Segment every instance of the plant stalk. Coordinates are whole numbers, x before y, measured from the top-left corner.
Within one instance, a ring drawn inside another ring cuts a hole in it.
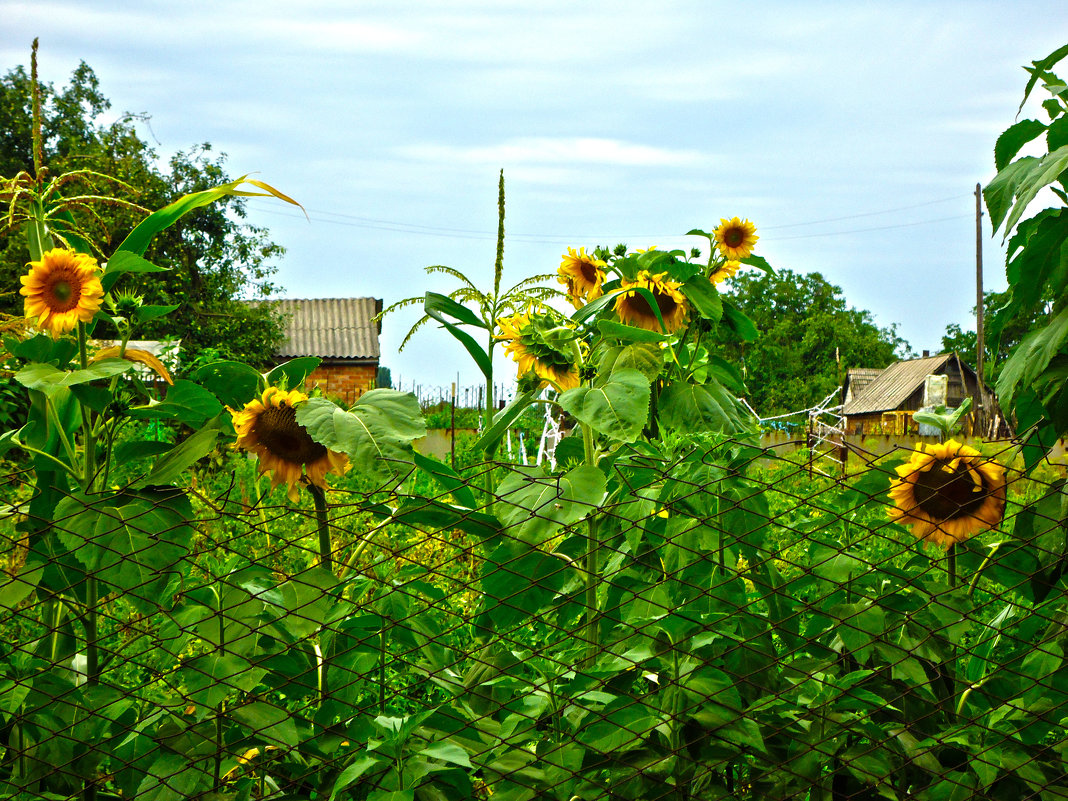
[[[320,563],[323,568],[333,574],[332,546],[331,542],[325,493],[324,489],[314,484],[309,484],[309,489],[313,498],[316,516],[318,532]]]

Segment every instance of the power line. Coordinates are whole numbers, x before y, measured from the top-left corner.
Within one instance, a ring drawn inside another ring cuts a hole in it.
[[[762,230],[773,230],[842,221],[899,212],[943,203],[964,198],[966,195],[957,194],[946,198],[882,210],[805,222],[768,226],[761,226]]]
[[[460,229],[440,228],[332,213],[348,219],[335,220],[310,216],[311,221],[342,226],[448,238],[488,241],[496,240],[496,233]],[[681,234],[667,235],[564,236],[511,233],[507,237],[529,244],[569,244],[580,241],[669,240],[683,238]],[[931,219],[908,223],[796,235],[783,237],[766,237],[771,241],[785,241],[846,235],[920,226],[972,217],[966,214]],[[257,208],[257,212],[294,219],[305,220],[303,216],[265,208]],[[799,223],[781,226],[766,227],[761,230],[809,225],[816,223]],[[887,212],[873,212],[854,216],[862,217]],[[324,212],[309,209],[309,213],[320,214]],[[946,201],[933,201],[919,206]],[[368,220],[363,223],[355,220]],[[853,219],[849,217],[837,219]]]

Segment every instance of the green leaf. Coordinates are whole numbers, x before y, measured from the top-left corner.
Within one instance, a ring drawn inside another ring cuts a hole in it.
[[[190,378],[212,392],[224,405],[239,409],[259,394],[263,378],[258,371],[246,364],[234,361],[222,360],[201,366],[190,374]]]
[[[763,257],[751,254],[751,255],[740,260],[744,265],[755,267],[769,274],[775,274],[775,270]]]
[[[198,384],[184,379],[178,379],[168,389],[164,400],[144,406],[132,407],[127,412],[132,419],[162,419],[179,421],[191,426],[200,426],[207,420],[220,414],[223,408],[218,399],[210,392]]]
[[[171,449],[156,462],[149,474],[133,485],[137,487],[173,484],[187,468],[214,450],[216,440],[221,432],[221,419],[217,417],[209,421],[199,430]]]
[[[440,315],[449,315],[462,324],[472,325],[480,328],[487,329],[487,324],[469,309],[446,295],[432,292],[427,292],[424,297],[424,312],[433,317],[440,320]]]
[[[297,422],[304,426],[313,439],[330,449],[347,454],[357,470],[364,471],[381,480],[388,480],[406,475],[411,471],[414,458],[413,441],[426,435],[426,428],[418,401],[413,394],[390,389],[375,389],[363,394],[350,410],[345,411],[324,398],[313,398],[299,406],[296,413]]]
[[[571,317],[572,321],[578,324],[583,322],[614,303],[619,299],[615,293],[608,293],[586,304],[574,312]]]
[[[1022,157],[1001,169],[982,191],[984,200],[991,219],[991,224],[994,231],[998,230],[1005,216],[1010,208],[1018,186],[1037,161],[1036,157]]]
[[[434,319],[438,320],[446,330],[463,345],[473,359],[480,370],[487,379],[492,379],[493,371],[490,356],[470,335],[438,314],[428,311],[427,314]]]
[[[260,180],[248,179],[247,175],[235,180],[210,189],[188,194],[154,212],[137,225],[121,244],[111,259],[113,261],[123,250],[142,257],[150,242],[156,234],[172,225],[186,214],[196,209],[210,204],[230,195],[264,197],[271,195],[294,205],[300,205]],[[243,184],[251,184],[267,191],[261,192],[238,189]]]
[[[13,610],[32,593],[40,582],[44,574],[45,566],[37,563],[27,563],[19,571],[17,575],[13,576],[4,575],[4,579],[0,584],[0,608],[7,610]]]
[[[60,370],[50,364],[28,364],[15,374],[14,379],[27,388],[40,391],[49,396],[53,395],[60,389],[95,380],[107,378],[124,373],[133,368],[133,363],[124,359],[108,358],[92,364],[85,369],[66,371]]]
[[[173,305],[145,305],[138,308],[134,314],[133,317],[136,322],[145,322],[165,316],[180,308],[180,303]]]
[[[492,423],[483,433],[479,440],[475,443],[474,448],[485,453],[492,452],[508,430],[511,425],[541,393],[540,389],[517,393],[508,405],[494,416]]]
[[[559,398],[560,406],[575,418],[608,437],[625,442],[635,442],[649,418],[650,382],[642,373],[634,369],[624,368],[613,372],[607,382],[597,387],[585,385],[563,392]]]
[[[628,342],[647,343],[659,343],[668,339],[669,335],[623,324],[615,321],[607,320],[599,320],[596,326],[602,334]]]
[[[606,479],[601,470],[589,465],[581,465],[560,476],[545,476],[543,469],[514,470],[497,486],[494,512],[505,528],[505,535],[533,545],[539,545],[554,536],[563,527],[577,522],[598,509],[605,495]]]
[[[503,631],[542,611],[563,587],[570,576],[572,569],[568,561],[554,556],[534,547],[512,541],[506,541],[487,556],[482,571],[483,602],[486,606],[479,618],[480,627]]]
[[[259,701],[254,701],[231,710],[229,715],[252,731],[252,740],[263,741],[270,745],[283,748],[292,748],[298,746],[299,738],[294,718],[288,710],[275,704]]]
[[[390,763],[381,760],[372,754],[363,754],[341,772],[335,782],[328,801],[335,801],[339,793],[343,792],[355,783],[370,769],[380,764],[387,767]]]
[[[1005,219],[1005,234],[1011,231],[1041,189],[1044,189],[1051,184],[1068,168],[1068,144],[1041,157],[1026,173],[1022,174],[1014,192],[1015,201],[1009,214]],[[995,181],[1002,173],[993,177]],[[991,225],[994,217],[991,213]]]
[[[466,481],[447,465],[416,452],[414,456],[414,465],[432,477],[448,492],[453,496],[458,503],[470,509],[475,509],[477,505],[473,494]]]
[[[1022,146],[1038,137],[1046,130],[1046,126],[1037,120],[1027,119],[1018,122],[1008,128],[998,137],[995,147],[995,161],[996,169],[1000,171],[1006,167],[1017,154]]]
[[[180,673],[189,689],[189,697],[196,703],[210,708],[217,707],[222,700],[233,693],[248,692],[256,686],[265,673],[263,669],[254,667],[248,660],[236,654],[212,652],[195,657],[184,664]]]
[[[140,459],[161,455],[174,447],[174,443],[152,440],[135,440],[118,444],[113,453],[113,461],[118,464],[123,464]]]
[[[167,576],[188,553],[193,537],[191,504],[182,492],[170,488],[163,490],[143,490],[136,493],[126,492],[100,496],[74,496],[66,498],[57,505],[54,524],[61,541],[84,566],[109,585],[124,592],[143,609],[158,604],[158,597],[153,596],[169,580]]]
[[[1028,333],[1014,350],[1006,362],[998,379],[996,389],[998,396],[1004,401],[1009,401],[1013,398],[1018,385],[1029,386],[1038,375],[1043,372],[1068,339],[1068,307],[1064,307],[1052,319],[1048,325]]]
[[[724,311],[722,299],[719,292],[706,276],[698,274],[682,285],[681,290],[693,306],[703,318],[717,322],[722,319]]]
[[[466,750],[457,744],[444,741],[440,741],[430,744],[416,753],[442,761],[458,765],[468,769],[473,769],[469,756]]]
[[[270,386],[282,386],[284,381],[287,389],[292,389],[302,385],[307,378],[323,361],[318,357],[306,356],[292,359],[274,368],[264,376],[266,383]]]
[[[658,422],[667,428],[684,431],[702,431],[731,432],[741,429],[743,416],[736,398],[717,382],[713,381],[703,385],[692,384],[684,381],[675,381],[668,385],[661,394],[658,403]]]
[[[101,278],[101,283],[105,292],[109,292],[122,273],[148,273],[168,271],[168,268],[158,266],[150,262],[137,253],[132,252],[128,249],[124,250],[120,249],[108,260]]]
[[[734,332],[737,337],[743,341],[753,341],[758,338],[759,332],[752,320],[739,309],[729,300],[720,296],[723,309],[723,321],[728,329]]]
[[[1068,55],[1068,45],[1063,45],[1041,60],[1032,62],[1033,68],[1025,68],[1031,76],[1028,81],[1025,88],[1024,96],[1019,107],[1018,112],[1022,109],[1037,81],[1050,69],[1063,58]]]

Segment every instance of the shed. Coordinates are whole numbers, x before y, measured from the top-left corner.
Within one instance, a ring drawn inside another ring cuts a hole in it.
[[[374,319],[383,309],[382,299],[362,297],[356,298],[290,299],[278,301],[279,311],[286,316],[285,341],[277,353],[281,361],[303,356],[315,356],[323,361],[308,377],[305,385],[319,387],[324,394],[336,397],[351,404],[365,391],[374,388],[380,359],[380,344],[381,322]]]
[[[973,409],[985,408],[987,418],[994,426],[994,430],[982,434],[997,434],[1002,425],[993,394],[979,379],[973,368],[963,362],[955,352],[900,361],[880,370],[865,368],[849,370],[842,387],[844,427],[848,434],[918,434],[918,427],[911,415],[923,406],[925,381],[928,375],[944,375],[948,377],[947,408],[958,408],[967,396],[972,398]],[[965,433],[971,436],[976,414],[970,412],[965,421]]]

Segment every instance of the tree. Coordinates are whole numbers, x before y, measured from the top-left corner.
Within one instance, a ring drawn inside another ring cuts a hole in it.
[[[724,355],[742,365],[749,392],[748,401],[760,415],[769,416],[807,408],[821,400],[841,385],[845,369],[852,367],[883,367],[912,353],[909,345],[896,333],[896,325],[881,329],[874,323],[870,312],[849,307],[839,288],[826,281],[819,273],[800,274],[785,269],[774,272],[742,272],[733,277],[727,298],[754,322],[760,334],[753,342],[723,342]]]
[[[266,229],[244,223],[245,205],[241,198],[232,198],[189,214],[157,237],[146,258],[170,272],[129,276],[121,288],[143,295],[146,304],[181,307],[163,320],[146,322],[137,334],[145,338],[181,338],[184,363],[190,361],[198,350],[211,346],[224,357],[237,357],[256,363],[269,363],[282,339],[284,322],[272,303],[246,304],[243,299],[266,299],[279,288],[270,280],[276,268],[269,261],[285,252],[270,240]],[[147,121],[147,117],[127,114],[107,125],[99,119],[111,107],[92,69],[83,62],[73,71],[69,84],[59,91],[50,84],[41,84],[44,161],[51,176],[81,170],[86,172],[63,188],[66,195],[92,194],[110,195],[148,209],[160,208],[183,194],[226,183],[225,154],[214,152],[207,143],[173,155],[164,170],[157,166],[157,153],[137,133],[137,123]],[[19,66],[0,79],[0,176],[10,179],[22,172],[33,174],[31,139],[31,77]],[[83,206],[76,215],[102,253],[110,253],[144,213],[115,204]],[[0,312],[22,315],[18,276],[25,273],[28,256],[21,230],[5,230],[0,235]],[[98,325],[95,336],[106,338],[115,334]]]

